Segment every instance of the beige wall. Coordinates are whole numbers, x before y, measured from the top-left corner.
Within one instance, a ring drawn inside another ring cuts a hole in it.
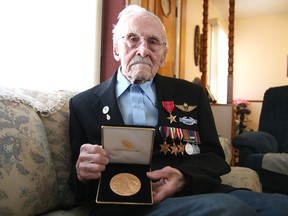
[[[201,72],[200,74],[199,66],[195,66],[194,59],[194,33],[196,25],[199,25],[200,29],[200,33],[202,30],[202,17],[203,5],[202,0],[187,0],[187,4],[186,13],[187,17],[186,22],[186,51],[185,60],[186,58],[185,65],[185,79],[192,82],[195,77],[201,77]]]
[[[235,33],[234,80],[234,98],[241,98],[255,100],[261,100],[266,89],[272,86],[283,85],[288,84],[287,69],[288,41],[288,14],[270,16],[236,20],[235,25]]]
[[[278,15],[241,19],[235,20],[235,32],[234,63],[234,98],[240,98],[250,100],[262,100],[265,90],[273,86],[288,85],[287,69],[288,47],[288,14],[280,14]],[[262,103],[252,103],[249,107],[252,113],[249,117],[251,121],[247,125],[257,131],[261,107]]]

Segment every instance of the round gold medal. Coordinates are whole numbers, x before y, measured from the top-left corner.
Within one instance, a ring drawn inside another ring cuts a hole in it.
[[[134,175],[129,173],[122,173],[115,175],[110,181],[110,187],[113,192],[119,195],[124,196],[130,196],[135,194],[139,191],[141,187],[141,183],[139,179]]]

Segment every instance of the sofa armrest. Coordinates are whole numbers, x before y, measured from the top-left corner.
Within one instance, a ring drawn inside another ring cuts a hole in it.
[[[262,153],[264,154],[270,152],[277,152],[278,150],[278,144],[276,140],[271,134],[262,131],[259,131],[255,132],[248,132],[238,135],[233,138],[232,143],[233,146],[241,151],[241,149],[250,148],[253,152],[254,153]]]

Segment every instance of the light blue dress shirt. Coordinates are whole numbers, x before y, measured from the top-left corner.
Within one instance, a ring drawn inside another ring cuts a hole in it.
[[[117,72],[116,95],[117,100],[120,111],[125,124],[129,125],[133,125],[133,118],[131,106],[130,107],[131,101],[129,87],[131,84],[123,75],[121,72],[121,67],[120,67]],[[146,83],[140,84],[140,86],[145,93],[144,102],[146,121],[146,126],[156,126],[158,121],[158,110],[156,106],[156,88],[155,84],[151,81],[147,81]]]

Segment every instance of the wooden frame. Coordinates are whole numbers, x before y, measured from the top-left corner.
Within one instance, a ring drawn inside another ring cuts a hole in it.
[[[233,102],[233,75],[234,65],[233,67],[234,61],[234,31],[235,9],[235,0],[229,0],[229,23],[228,30],[229,28],[228,39],[228,73],[227,82],[228,86],[227,91],[227,104],[232,104]],[[201,37],[201,43],[200,70],[202,73],[201,78],[202,86],[205,87],[207,86],[207,67],[208,37],[208,18],[209,0],[203,0],[203,22],[202,20],[203,25]]]

